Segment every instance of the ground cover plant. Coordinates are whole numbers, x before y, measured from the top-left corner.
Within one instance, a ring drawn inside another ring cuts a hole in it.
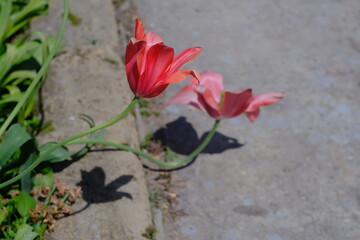
[[[68,0],[64,0],[64,9],[63,20],[57,37],[52,44],[44,43],[42,34],[37,34],[41,41],[34,41],[42,46],[41,67],[33,75],[32,81],[22,77],[27,84],[24,88],[14,85],[21,93],[13,104],[6,106],[9,112],[5,116],[0,129],[1,142],[0,147],[0,216],[1,232],[0,239],[38,239],[42,237],[46,229],[53,232],[56,219],[69,213],[68,205],[74,202],[80,193],[80,189],[63,185],[59,180],[55,180],[49,164],[63,161],[70,158],[77,159],[84,155],[95,144],[110,146],[116,149],[132,152],[147,159],[163,168],[177,168],[187,164],[206,147],[214,135],[221,121],[228,118],[236,117],[243,113],[253,122],[259,115],[260,107],[276,103],[283,97],[283,93],[267,93],[254,96],[251,89],[232,91],[224,91],[223,80],[221,75],[208,71],[200,74],[195,69],[179,69],[186,63],[194,59],[202,51],[202,47],[191,47],[177,54],[172,47],[166,45],[159,36],[151,32],[146,33],[145,28],[141,21],[136,19],[135,34],[126,47],[125,63],[128,82],[134,97],[127,107],[113,119],[98,125],[89,116],[81,115],[89,124],[89,129],[57,142],[50,142],[40,145],[34,136],[26,131],[29,124],[24,124],[30,115],[22,115],[27,106],[34,107],[34,100],[49,65],[59,47],[69,13],[68,6]],[[187,104],[207,113],[214,119],[214,125],[202,142],[192,153],[182,159],[169,152],[169,159],[162,161],[141,150],[122,144],[111,142],[104,139],[104,132],[107,127],[115,124],[126,117],[138,103],[143,104],[145,99],[155,97],[165,91],[169,84],[175,83],[185,79],[191,77],[189,85],[184,88],[166,105],[178,103]],[[84,146],[79,152],[70,152],[66,146],[79,143]],[[1,95],[11,99],[7,94],[12,94],[7,87]],[[21,63],[16,63],[11,69],[16,69]],[[35,52],[29,58],[36,59]],[[16,118],[24,121],[13,122]],[[9,83],[17,82],[9,79]],[[29,53],[25,50],[22,54]]]
[[[0,124],[3,124],[13,108],[21,99],[29,85],[35,77],[37,72],[43,64],[54,42],[54,36],[46,36],[40,32],[31,32],[27,31],[28,24],[35,16],[43,15],[47,12],[48,0],[22,0],[18,1],[12,0],[2,0],[0,7],[0,63],[1,67],[0,72],[0,91],[1,95],[0,102]],[[16,116],[15,121],[19,123],[24,127],[34,136],[40,129],[41,120],[39,116],[39,112],[36,108],[36,102],[41,84],[38,84],[36,89],[26,101]],[[46,76],[42,75],[42,82]]]
[[[28,32],[28,25],[33,18],[47,13],[49,0],[1,0],[0,5],[0,122],[1,127],[0,164],[0,181],[2,182],[21,171],[32,158],[42,150],[33,137],[39,132],[41,124],[39,110],[36,106],[39,91],[46,76],[46,67],[42,68],[42,74],[37,74],[49,56],[50,49],[54,48],[55,38],[51,36],[46,36],[40,32]],[[43,176],[35,179],[32,175],[22,178],[21,182],[0,191],[0,239],[33,239],[42,235],[47,228],[52,228],[54,216],[64,213],[62,208],[68,200],[68,196],[64,195],[62,201],[57,203],[54,199],[61,196],[56,191],[64,185],[54,183],[51,169],[43,168],[38,171],[43,173]],[[44,206],[50,206],[41,210],[41,214],[35,212],[39,205],[36,200],[44,201]],[[6,136],[1,136],[10,124],[14,124],[8,130]],[[46,190],[56,188],[50,192]],[[52,209],[56,206],[56,210]]]

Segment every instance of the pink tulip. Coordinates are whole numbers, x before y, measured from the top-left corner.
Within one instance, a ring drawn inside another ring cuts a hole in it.
[[[151,32],[145,33],[144,26],[137,18],[136,20],[135,35],[127,45],[125,58],[126,72],[128,79],[129,85],[135,96],[140,97],[149,98],[157,96],[165,90],[169,84],[181,81],[191,75],[196,78],[198,76],[197,72],[191,69],[187,69],[179,70],[179,68],[187,62],[195,58],[203,49],[199,47],[195,47],[186,49],[176,56],[173,48],[165,45],[159,36]]]
[[[260,107],[263,106],[270,105],[275,103],[282,99],[285,95],[283,93],[271,92],[269,93],[265,93],[253,96],[250,100],[248,105],[245,111],[247,115],[247,116],[251,122],[255,121],[255,120],[259,115],[260,111]]]
[[[216,119],[229,118],[235,117],[245,112],[250,120],[253,121],[258,117],[261,106],[269,105],[277,102],[283,97],[283,93],[266,93],[255,96],[252,95],[252,90],[250,89],[231,91],[224,91],[222,76],[208,70],[201,74],[200,79],[200,83],[197,83],[196,79],[192,78],[191,80],[191,84],[186,86],[178,92],[176,96],[165,105],[179,103],[192,105],[198,109],[208,113],[212,117]]]

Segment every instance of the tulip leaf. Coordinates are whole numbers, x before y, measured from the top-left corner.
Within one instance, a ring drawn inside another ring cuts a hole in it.
[[[47,161],[52,163],[61,162],[69,158],[72,154],[66,147],[63,146],[58,148],[48,155],[43,161],[45,162]],[[45,144],[39,147],[40,155],[41,155],[45,154],[50,148],[57,144],[56,142],[49,142]]]

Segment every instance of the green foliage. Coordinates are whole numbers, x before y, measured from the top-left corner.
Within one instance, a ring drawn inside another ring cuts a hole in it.
[[[34,187],[39,189],[43,186],[46,186],[50,188],[53,186],[54,182],[54,178],[52,169],[50,167],[46,167],[41,170],[41,175],[34,179]]]
[[[46,223],[45,225],[35,221],[30,221],[31,214],[31,210],[36,207],[36,200],[28,194],[32,188],[42,189],[43,187],[54,188],[54,179],[52,170],[45,164],[50,163],[60,162],[70,158],[78,157],[80,151],[82,155],[87,152],[89,146],[86,146],[78,152],[72,153],[65,146],[57,149],[46,157],[41,165],[28,174],[21,178],[20,183],[16,182],[8,187],[0,190],[0,223],[2,227],[0,230],[0,240],[4,237],[7,239],[34,239],[43,234],[46,228]],[[52,142],[40,145],[35,138],[30,136],[19,124],[14,124],[9,129],[4,137],[3,141],[0,145],[0,183],[4,182],[31,166],[36,160],[40,156],[56,143]],[[103,138],[103,130],[92,137],[97,138]],[[19,188],[21,190],[18,195]]]
[[[16,203],[15,205],[18,212],[21,216],[22,217],[29,217],[30,214],[30,210],[36,207],[36,200],[27,193],[23,191],[17,196],[15,196],[13,197]]]
[[[49,163],[62,161],[79,153],[70,153],[66,147],[60,148],[50,154],[44,159],[43,163],[35,168],[34,162],[55,143],[40,145],[33,136],[37,134],[40,128],[41,120],[36,105],[39,90],[46,76],[46,70],[55,53],[59,47],[68,14],[68,1],[64,0],[64,15],[61,27],[57,39],[45,36],[42,32],[34,32],[30,34],[25,30],[33,17],[46,14],[49,0],[0,0],[0,124],[1,128],[0,139],[0,184],[3,185],[0,192],[0,240],[32,240],[41,238],[50,222],[54,223],[53,219],[47,219],[46,223],[42,221],[47,207],[39,207],[35,198],[28,193],[34,194],[33,187],[41,188],[39,196],[47,195],[46,199],[50,199],[52,192],[44,191],[50,187],[55,188],[53,174],[51,169],[45,166]],[[19,181],[6,185],[2,184],[28,169],[34,170],[20,176]],[[57,206],[55,213],[65,214],[67,210]],[[88,145],[81,150],[83,155],[88,151]],[[7,130],[6,135],[2,135]]]
[[[33,232],[33,228],[30,225],[26,224],[21,224],[23,225],[20,225],[16,233],[14,240],[31,240],[35,239],[38,235],[37,233]]]
[[[33,17],[46,14],[49,0],[1,0],[0,3],[0,92],[0,125],[3,124],[6,118],[16,104],[23,96],[25,91],[33,79],[35,78],[36,74],[54,43],[54,37],[46,37],[42,32],[34,32],[33,35],[39,40],[28,40],[30,34],[23,34],[22,37],[14,35],[25,29]],[[39,85],[24,105],[18,114],[16,121],[26,128],[32,134],[36,134],[39,130],[41,121],[36,110],[36,103],[37,97],[41,84]]]
[[[0,194],[0,223],[2,227],[0,233],[0,237],[5,237],[6,239],[23,240],[30,240],[34,239],[38,236],[38,233],[34,232],[33,226],[26,223],[30,216],[30,211],[36,207],[36,200],[26,192],[21,191],[18,195],[14,194],[10,199],[2,199]]]
[[[3,142],[0,146],[0,171],[5,165],[7,163],[11,156],[13,156],[16,151],[18,151],[22,145],[31,139],[31,138],[23,129],[19,124],[16,124],[12,126],[11,127],[7,133]]]
[[[21,30],[25,27],[27,27],[33,17],[45,14],[47,12],[48,0],[26,0],[21,1],[9,0],[2,0],[0,4],[0,46],[9,38],[11,37],[20,30]]]

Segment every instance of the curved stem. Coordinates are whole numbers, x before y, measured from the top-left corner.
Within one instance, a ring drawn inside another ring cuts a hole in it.
[[[87,130],[67,138],[61,141],[53,146],[47,151],[42,155],[37,158],[30,166],[15,177],[7,181],[0,184],[0,189],[5,187],[19,180],[24,176],[30,172],[37,166],[52,152],[58,148],[65,145],[74,140],[81,137],[99,130],[109,126],[113,124],[126,117],[128,113],[132,110],[138,101],[138,98],[135,97],[133,100],[125,110],[113,119],[98,126],[96,126]]]
[[[7,128],[11,123],[25,103],[29,97],[33,92],[35,88],[39,83],[42,78],[42,77],[46,72],[53,58],[57,52],[60,46],[61,42],[65,29],[66,24],[67,22],[69,10],[68,4],[68,0],[64,0],[64,10],[63,17],[59,32],[55,42],[54,46],[45,61],[41,68],[33,80],[20,100],[7,118],[5,122],[3,124],[0,129],[0,136],[4,133]]]
[[[173,168],[175,168],[186,164],[189,162],[203,150],[208,144],[214,135],[219,125],[220,121],[221,120],[216,120],[211,130],[207,135],[203,142],[189,155],[183,159],[178,161],[170,162],[164,162],[157,159],[156,159],[150,155],[138,149],[133,148],[127,145],[112,142],[98,139],[80,139],[69,142],[69,144],[85,144],[89,143],[94,144],[98,144],[105,145],[117,148],[123,150],[132,152],[147,159],[152,162],[162,167]]]

